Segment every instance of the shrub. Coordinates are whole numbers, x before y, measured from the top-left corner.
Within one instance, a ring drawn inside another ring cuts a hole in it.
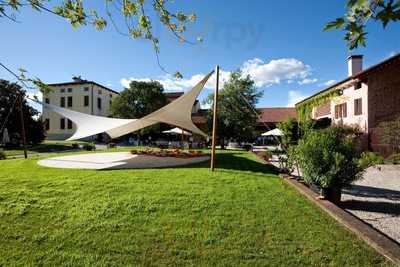
[[[252,145],[250,144],[246,144],[242,146],[243,149],[247,151],[253,150],[252,149]]]
[[[388,157],[388,159],[391,163],[396,165],[399,164],[400,164],[400,153],[396,153],[392,154],[392,155]]]
[[[268,161],[272,156],[271,152],[267,150],[263,151],[262,151],[257,154],[264,159],[266,161]]]
[[[95,150],[96,148],[94,144],[92,143],[87,143],[83,145],[83,149],[89,151]]]
[[[1,148],[0,150],[0,160],[6,159],[6,157],[5,153]]]
[[[116,148],[116,143],[111,142],[107,144],[107,147],[110,148]]]
[[[384,162],[384,158],[378,154],[369,151],[367,152],[363,152],[359,161],[359,165],[365,168],[376,165],[385,163]]]
[[[349,186],[352,182],[362,177],[363,171],[367,166],[360,165],[360,155],[356,150],[353,138],[354,136],[348,128],[336,127],[331,127],[323,130],[312,131],[301,140],[296,150],[299,164],[301,168],[305,182],[309,184],[313,184],[321,188],[326,189],[332,188],[339,189]]]
[[[78,143],[73,143],[72,146],[73,149],[79,149],[79,147],[80,147]]]

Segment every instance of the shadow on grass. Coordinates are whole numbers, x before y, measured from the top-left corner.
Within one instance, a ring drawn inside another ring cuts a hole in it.
[[[247,158],[245,153],[216,153],[216,159],[215,168],[218,169],[230,170],[247,171],[262,173],[269,174],[279,174],[278,170],[275,166],[267,164],[262,163],[256,160],[251,159]],[[177,168],[210,168],[210,161],[178,167]]]

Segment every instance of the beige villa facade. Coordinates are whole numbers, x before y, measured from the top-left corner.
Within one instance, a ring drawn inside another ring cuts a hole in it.
[[[81,79],[78,77],[74,77],[72,82],[59,83],[49,84],[51,92],[43,96],[43,102],[48,103],[76,111],[97,116],[109,116],[109,109],[113,98],[117,96],[118,92],[104,86],[95,82]],[[47,134],[47,138],[51,140],[64,140],[71,136],[76,130],[74,123],[68,119],[63,117],[56,113],[48,111],[44,106],[42,117]]]
[[[359,55],[348,57],[348,77],[341,81],[323,90],[296,104],[297,107],[306,101],[325,93],[334,90],[338,90],[339,95],[320,105],[313,108],[311,118],[315,119],[330,118],[334,124],[342,124],[352,126],[357,126],[364,134],[365,140],[365,149],[375,151],[387,156],[393,153],[391,146],[382,142],[382,135],[381,122],[390,121],[400,116],[400,53],[364,70],[363,68],[363,57]]]

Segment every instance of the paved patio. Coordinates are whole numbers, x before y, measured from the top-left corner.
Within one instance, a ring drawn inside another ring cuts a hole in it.
[[[39,165],[49,167],[57,168],[80,169],[94,169],[99,170],[124,169],[147,168],[169,167],[186,165],[206,161],[210,158],[206,156],[191,158],[158,157],[143,155],[134,155],[129,152],[111,152],[109,153],[93,153],[73,155],[57,157],[40,160],[38,162]]]
[[[363,179],[356,182],[350,190],[345,190],[342,199],[343,203],[342,207],[359,218],[392,238],[400,243],[400,166],[396,165],[381,165],[383,166],[369,168],[365,174]]]

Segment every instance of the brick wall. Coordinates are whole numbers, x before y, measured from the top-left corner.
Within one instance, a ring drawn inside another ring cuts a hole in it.
[[[396,62],[379,70],[375,71],[367,76],[368,90],[368,121],[370,137],[370,148],[374,151],[378,152],[385,156],[391,155],[391,150],[390,146],[383,144],[380,139],[381,128],[379,130],[379,124],[384,121],[388,121],[392,120],[400,115],[400,59]]]
[[[331,111],[330,113],[330,101],[327,102],[317,107],[315,111],[315,117],[317,118],[325,116],[330,115]]]

